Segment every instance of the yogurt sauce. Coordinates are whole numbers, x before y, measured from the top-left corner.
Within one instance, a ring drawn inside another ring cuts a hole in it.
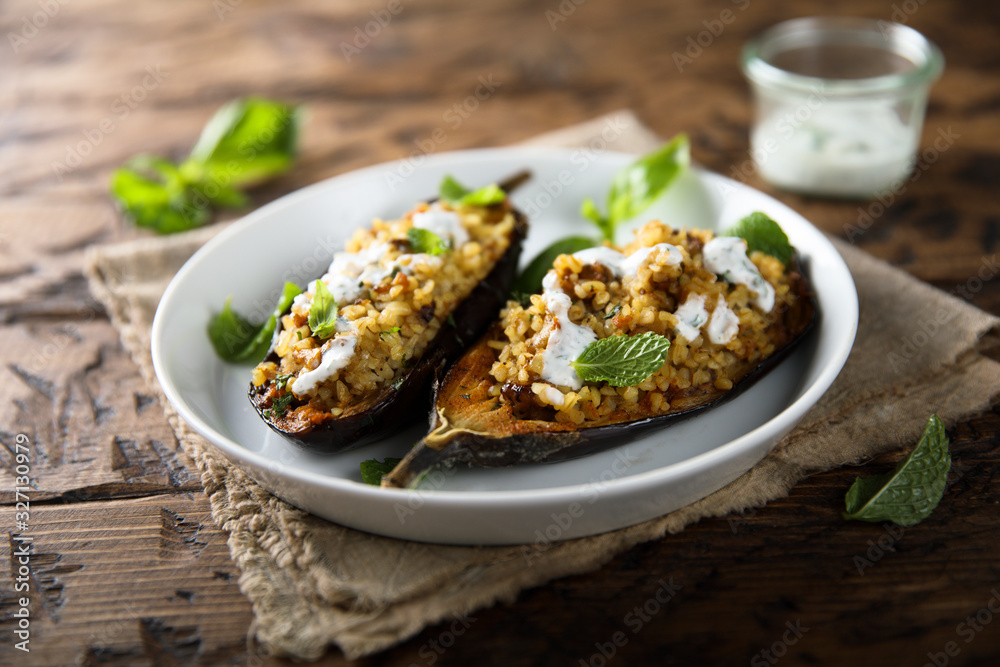
[[[452,247],[456,248],[467,242],[470,238],[466,229],[462,226],[460,217],[457,213],[445,210],[436,204],[424,212],[414,213],[412,217],[413,226],[422,229],[429,231],[446,240],[451,240]]]
[[[714,309],[708,327],[708,337],[711,342],[718,345],[723,345],[729,343],[737,335],[739,328],[739,319],[729,307],[725,299],[721,294]]]
[[[674,314],[678,321],[675,331],[690,342],[696,339],[700,334],[700,328],[708,321],[709,316],[705,306],[705,296],[690,292],[685,302],[678,308]]]
[[[417,265],[423,263],[436,269],[442,266],[443,258],[424,253],[402,254],[390,263],[383,260],[392,247],[390,243],[378,243],[354,253],[344,252],[335,253],[327,272],[319,279],[309,283],[307,290],[294,298],[293,305],[299,307],[304,314],[308,315],[318,280],[324,281],[338,305],[354,302],[368,286],[376,286],[396,270],[412,276]],[[347,366],[353,357],[357,344],[357,333],[335,337],[323,345],[320,366],[301,375],[291,384],[291,391],[300,396],[312,392],[335,373]],[[412,218],[413,225],[432,232],[444,239],[450,240],[454,250],[469,242],[469,235],[462,225],[459,215],[436,206],[425,212],[415,213]],[[353,324],[338,314],[336,321],[336,333],[354,332]]]
[[[574,390],[582,388],[583,382],[572,365],[588,345],[597,340],[597,335],[589,328],[571,322],[568,311],[572,304],[571,298],[558,288],[558,277],[555,271],[549,271],[543,281],[544,290],[542,298],[557,327],[550,334],[545,350],[540,353],[543,363],[540,378],[555,385],[567,386]],[[629,256],[607,247],[595,247],[574,253],[573,257],[585,264],[600,264],[606,266],[618,278],[635,277],[639,269],[652,256],[668,253],[664,266],[678,265],[684,259],[679,248],[670,244],[662,243],[651,247],[640,248]]]
[[[291,389],[294,394],[301,396],[314,391],[318,385],[346,366],[352,358],[357,344],[357,334],[349,334],[331,339],[324,345],[321,361],[318,367],[301,375],[293,382]]]
[[[557,327],[550,334],[545,350],[540,353],[543,363],[541,379],[555,385],[567,386],[578,391],[584,384],[571,364],[597,336],[590,328],[571,323],[568,312],[573,300],[558,288],[558,276],[554,270],[546,273],[542,298]],[[704,245],[703,260],[705,268],[725,280],[747,286],[755,295],[752,303],[766,313],[774,308],[775,290],[763,277],[748,256],[746,242],[740,237],[717,237]],[[723,298],[719,298],[710,318],[705,306],[705,296],[692,293],[674,314],[678,321],[675,331],[691,342],[699,336],[701,327],[708,323],[708,338],[713,344],[724,345],[733,340],[739,329],[739,320]],[[678,265],[683,259],[680,249],[671,244],[661,243],[651,247],[640,248],[629,256],[607,247],[590,248],[574,253],[573,257],[585,264],[602,264],[619,278],[636,276],[640,267],[652,256],[668,253],[664,266]]]
[[[747,245],[744,239],[737,237],[715,237],[703,247],[703,261],[704,267],[727,282],[745,285],[751,291],[755,293],[753,304],[767,314],[774,308],[775,290],[762,276],[757,268],[747,255]]]
[[[589,328],[571,322],[568,311],[572,304],[571,298],[557,287],[558,278],[555,271],[549,271],[543,282],[544,291],[542,297],[548,310],[552,314],[555,327],[549,336],[546,348],[541,354],[543,367],[540,378],[555,385],[568,386],[575,390],[582,388],[583,382],[572,365],[588,345],[598,339],[597,335]]]

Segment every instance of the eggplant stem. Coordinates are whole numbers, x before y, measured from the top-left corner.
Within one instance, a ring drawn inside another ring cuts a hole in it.
[[[532,177],[532,173],[529,169],[524,169],[501,181],[498,185],[500,189],[509,194]]]

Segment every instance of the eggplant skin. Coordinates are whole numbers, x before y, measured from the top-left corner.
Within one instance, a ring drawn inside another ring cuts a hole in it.
[[[516,276],[523,241],[527,232],[527,218],[518,209],[510,208],[515,220],[509,246],[490,272],[458,306],[427,347],[421,357],[401,379],[345,409],[342,415],[335,418],[331,416],[317,423],[306,423],[283,416],[276,418],[267,415],[266,385],[258,388],[250,384],[249,400],[265,423],[273,430],[303,449],[319,453],[334,453],[348,450],[370,443],[426,416],[433,396],[432,382],[474,341],[483,333],[506,302],[509,291]],[[272,351],[265,360],[279,362],[277,355]]]
[[[604,422],[586,427],[540,419],[520,419],[511,402],[502,402],[487,393],[492,380],[489,374],[496,353],[486,343],[499,332],[485,335],[456,362],[437,388],[431,431],[381,483],[385,488],[406,488],[414,485],[427,470],[439,464],[465,463],[477,467],[501,467],[524,463],[556,462],[581,457],[633,441],[652,429],[664,427],[690,417],[736,396],[750,387],[791,353],[815,326],[818,315],[815,297],[796,257],[789,266],[789,274],[797,299],[768,330],[780,343],[774,353],[755,365],[747,364],[730,390],[690,391],[670,397],[671,409],[667,413],[648,416],[620,412],[608,416]]]

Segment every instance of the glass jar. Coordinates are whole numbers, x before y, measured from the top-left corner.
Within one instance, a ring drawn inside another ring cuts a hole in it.
[[[755,101],[755,118],[751,131],[751,154],[762,177],[772,184],[787,190],[809,194],[851,198],[870,198],[898,186],[912,171],[917,154],[929,88],[940,75],[944,62],[939,49],[915,30],[897,23],[861,18],[819,17],[788,20],[769,29],[744,46],[741,69],[752,85]]]

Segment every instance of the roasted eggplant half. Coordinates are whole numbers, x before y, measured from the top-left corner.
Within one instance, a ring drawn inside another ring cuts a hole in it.
[[[433,466],[456,463],[488,467],[556,461],[582,456],[631,441],[650,429],[664,426],[708,408],[745,390],[782,360],[805,337],[817,319],[816,301],[792,247],[781,259],[761,251],[748,252],[747,241],[737,236],[716,236],[706,230],[677,230],[654,220],[638,232],[636,240],[621,251],[605,246],[558,257],[544,281],[545,293],[530,296],[530,304],[508,303],[498,322],[460,358],[437,385],[430,431],[382,481],[383,487],[411,487]]]
[[[335,255],[328,271],[299,295],[280,319],[269,354],[253,371],[248,397],[268,427],[308,450],[329,453],[351,449],[393,432],[425,415],[431,403],[433,374],[455,360],[491,323],[504,303],[516,272],[527,224],[526,217],[512,206],[505,192],[525,178],[521,176],[501,186],[420,204],[397,221],[376,220],[371,228],[357,230],[344,251]]]

